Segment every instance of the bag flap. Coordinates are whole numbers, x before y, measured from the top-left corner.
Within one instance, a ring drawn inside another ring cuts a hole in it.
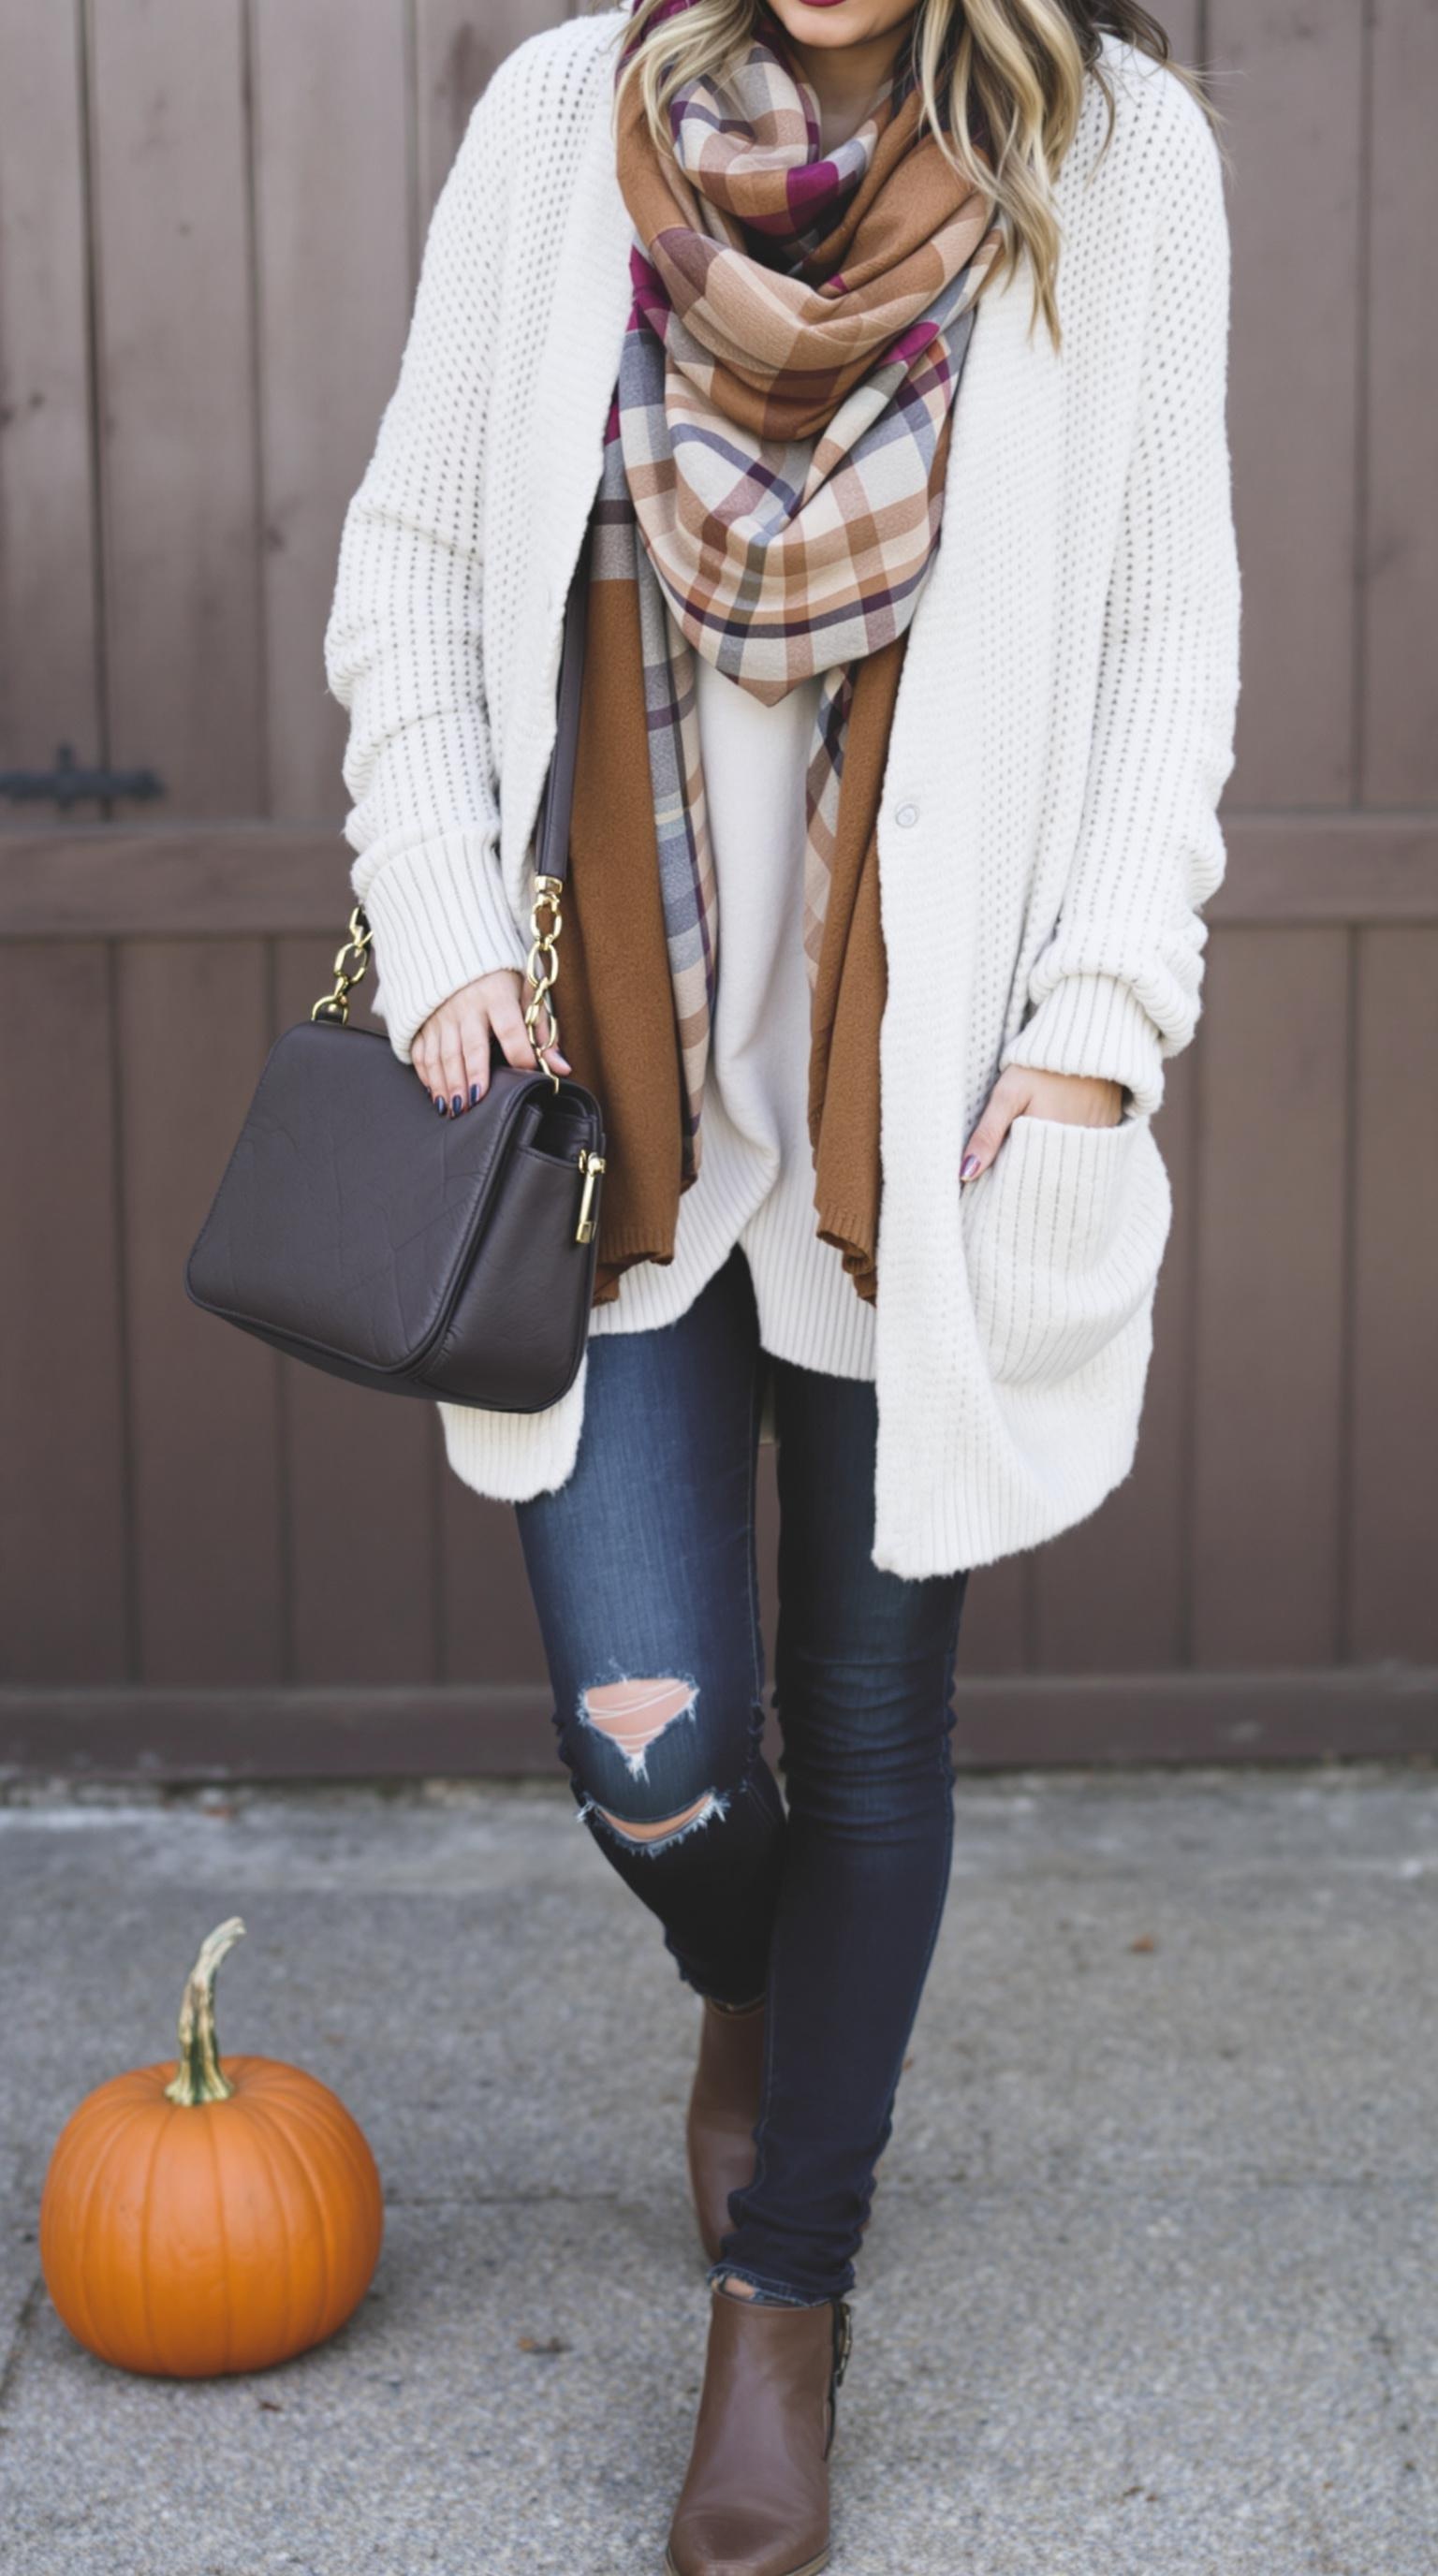
[[[382,1371],[400,1372],[417,1362],[441,1329],[511,1146],[535,1125],[552,1088],[543,1076],[496,1065],[484,1101],[455,1118],[438,1118],[428,1092],[379,1034],[323,1023],[303,1023],[283,1034],[271,1052],[219,1191],[187,1267],[187,1287],[197,1303],[229,1319],[283,1334]]]

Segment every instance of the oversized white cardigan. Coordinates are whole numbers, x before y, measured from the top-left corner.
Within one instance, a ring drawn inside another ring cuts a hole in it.
[[[1059,181],[1061,350],[1031,320],[1027,278],[982,302],[956,412],[941,541],[914,620],[891,736],[878,839],[889,990],[881,1043],[883,1181],[876,1344],[879,1421],[874,1562],[909,1578],[976,1565],[1034,1545],[1088,1515],[1132,1466],[1149,1353],[1153,1296],[1171,1214],[1167,1177],[1151,1128],[1166,1058],[1190,1041],[1199,1011],[1206,900],[1223,874],[1216,805],[1232,759],[1239,609],[1225,427],[1228,248],[1218,155],[1199,109],[1173,76],[1109,41],[1114,131],[1096,85]],[[553,741],[561,614],[594,494],[628,302],[630,228],[615,177],[609,113],[618,11],[536,36],[505,61],[476,110],[433,221],[403,370],[346,526],[326,653],[331,686],[348,709],[353,881],[374,925],[383,1014],[401,1057],[432,1008],[476,975],[524,960],[533,823]],[[450,1461],[478,1491],[518,1499],[563,1482],[577,1452],[584,1372],[568,1399],[537,1417],[443,1408]],[[1006,1062],[1115,1079],[1132,1094],[1125,1121],[1110,1130],[1020,1119],[985,1177],[959,1190],[965,1137]]]

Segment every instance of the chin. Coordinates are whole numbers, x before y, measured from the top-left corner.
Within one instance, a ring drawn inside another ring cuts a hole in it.
[[[853,5],[853,0],[788,0],[782,9],[771,0],[774,15],[789,34],[799,41],[813,45],[846,45],[861,41],[874,31],[863,23],[866,13]]]

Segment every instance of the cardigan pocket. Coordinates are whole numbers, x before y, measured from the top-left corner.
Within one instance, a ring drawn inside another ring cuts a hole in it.
[[[1111,1128],[1090,1127],[1024,1115],[1015,1120],[990,1170],[963,1190],[965,1255],[979,1336],[994,1382],[1015,1387],[1052,1387],[1068,1379],[1099,1356],[1151,1301],[1171,1222],[1171,1197],[1166,1169],[1147,1114],[1131,1113]]]

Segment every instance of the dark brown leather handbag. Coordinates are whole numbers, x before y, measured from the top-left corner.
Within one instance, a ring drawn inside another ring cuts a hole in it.
[[[349,994],[367,970],[371,926],[358,906],[335,964],[335,989],[273,1047],[209,1215],[187,1262],[186,1289],[195,1304],[311,1365],[377,1390],[511,1412],[533,1412],[555,1403],[574,1381],[585,1346],[593,1286],[604,1141],[599,1104],[581,1084],[551,1074],[538,1048],[542,1012],[557,1043],[553,1005],[579,721],[587,584],[583,558],[564,616],[556,745],[538,822],[526,1023],[537,1054],[532,1072],[496,1062],[484,1100],[455,1118],[437,1119],[427,1092],[381,1034],[348,1026]]]

